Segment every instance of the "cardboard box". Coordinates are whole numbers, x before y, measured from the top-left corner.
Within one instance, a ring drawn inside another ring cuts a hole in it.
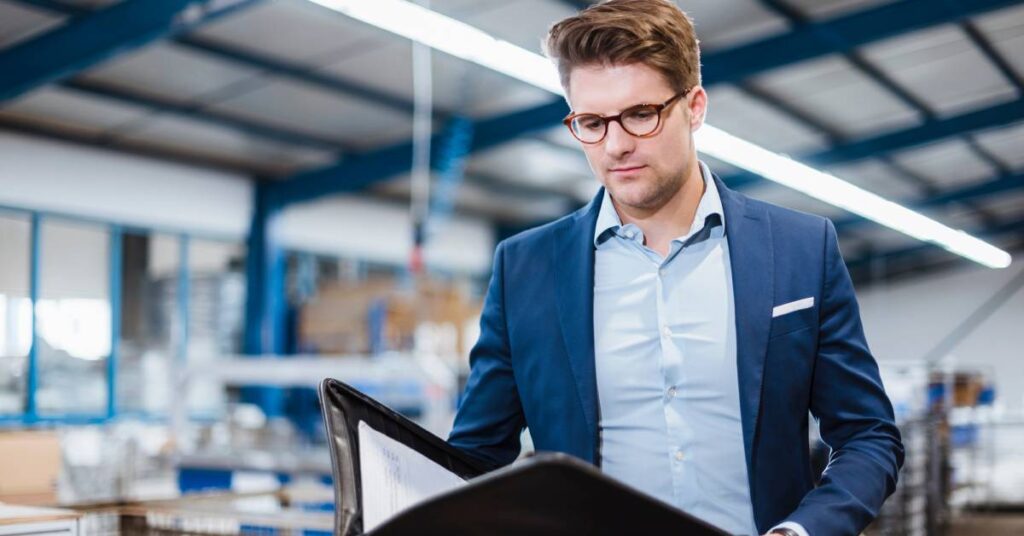
[[[59,502],[56,491],[36,494],[0,494],[0,503],[8,505],[27,506],[37,506],[41,507],[48,506],[57,506]]]
[[[59,436],[54,431],[8,431],[0,433],[0,501],[13,504],[23,504],[34,505],[55,503],[58,478],[61,472],[62,460]]]
[[[397,280],[376,278],[354,283],[339,282],[322,287],[314,300],[304,305],[300,311],[299,328],[300,351],[309,351],[327,354],[366,354],[370,352],[371,316],[376,314],[383,319],[381,335],[386,350],[403,351],[413,350],[416,329],[422,325],[450,325],[456,332],[454,354],[469,352],[464,339],[467,323],[475,326],[479,318],[481,303],[471,299],[454,285],[425,278],[419,280],[415,291],[400,288]]]

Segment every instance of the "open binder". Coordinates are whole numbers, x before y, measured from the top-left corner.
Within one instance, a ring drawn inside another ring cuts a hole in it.
[[[490,472],[485,465],[409,420],[357,390],[337,380],[325,379],[320,384],[319,393],[330,448],[335,495],[335,534],[342,536],[367,535],[372,536],[425,535],[525,535],[548,536],[664,533],[683,536],[723,536],[725,532],[608,477],[592,466],[566,454],[540,454]],[[378,432],[410,448],[467,481],[465,485],[439,494],[402,511],[368,532],[364,532],[358,427],[361,421]]]

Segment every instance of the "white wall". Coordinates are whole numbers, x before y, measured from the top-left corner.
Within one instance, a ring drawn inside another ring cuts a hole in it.
[[[242,238],[246,233],[252,208],[252,182],[243,176],[144,158],[0,132],[0,204],[94,218],[126,224],[212,234]]]
[[[183,231],[243,241],[251,221],[253,184],[246,176],[181,165],[113,152],[0,132],[0,205],[54,212],[175,232]],[[390,263],[406,263],[411,245],[411,222],[406,206],[350,196],[340,196],[288,208],[274,227],[282,245],[289,248]],[[488,273],[494,248],[493,230],[485,221],[468,218],[452,218],[426,250],[428,265],[461,272]],[[167,251],[176,260],[176,252]]]
[[[978,266],[929,275],[919,278],[868,287],[858,293],[866,333],[870,347],[880,362],[919,360],[979,307],[1024,269],[1024,256],[1018,255],[1010,267],[1002,270],[993,270]],[[989,318],[951,351],[959,366],[987,371],[995,380],[998,402],[1012,410],[1024,410],[1024,290],[1019,290]]]
[[[373,261],[403,264],[408,261],[412,245],[411,220],[408,208],[397,204],[346,196],[336,196],[331,198],[286,209],[274,229],[282,243],[301,249],[314,252],[343,254]],[[494,245],[493,231],[484,221],[468,218],[454,217],[443,224],[428,243],[425,255],[428,266],[473,273],[486,273],[490,271]]]

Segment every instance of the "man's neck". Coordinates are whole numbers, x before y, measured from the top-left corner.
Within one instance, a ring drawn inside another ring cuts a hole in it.
[[[645,238],[645,245],[664,257],[668,255],[672,240],[687,233],[691,228],[697,208],[706,188],[705,181],[701,173],[699,163],[695,163],[681,187],[662,207],[651,210],[642,210],[613,203],[623,225],[632,223],[641,229]]]

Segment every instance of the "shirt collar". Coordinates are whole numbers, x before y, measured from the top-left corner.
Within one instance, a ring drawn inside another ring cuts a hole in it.
[[[705,191],[698,205],[690,230],[681,239],[685,239],[697,232],[704,227],[707,217],[713,214],[717,214],[724,233],[725,218],[721,198],[715,182],[712,177],[711,171],[703,161],[699,161],[699,168],[701,172],[701,177],[705,184]],[[611,200],[609,191],[605,188],[595,228],[594,241],[595,247],[599,246],[620,230],[623,226]]]

